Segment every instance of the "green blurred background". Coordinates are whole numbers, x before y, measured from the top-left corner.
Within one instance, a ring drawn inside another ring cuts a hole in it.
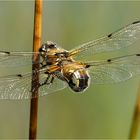
[[[140,77],[138,77],[122,83],[109,85],[92,85],[84,94],[76,94],[70,91],[68,88],[51,95],[45,96],[39,99],[38,132],[38,138],[76,138],[90,138],[94,139],[99,138],[111,138],[124,139],[128,138],[135,105]],[[88,41],[96,39],[120,28],[132,22],[140,19],[140,1],[123,1],[125,2],[117,1],[111,1],[107,2],[99,1],[43,1],[43,19],[42,38],[42,42],[49,40],[53,41],[68,50],[78,45]],[[0,1],[0,50],[13,51],[32,51],[32,42],[34,5],[34,1]],[[0,100],[0,139],[9,138],[15,139],[16,138],[28,138],[30,104],[29,100],[16,101],[4,100]],[[139,45],[140,41],[136,42],[132,48],[117,52],[117,54],[126,54],[130,52],[139,52]],[[140,132],[138,137],[140,138]]]

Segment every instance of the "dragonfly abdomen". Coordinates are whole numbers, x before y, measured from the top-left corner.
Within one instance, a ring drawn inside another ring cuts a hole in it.
[[[75,92],[81,92],[85,90],[89,87],[89,80],[90,78],[88,72],[84,69],[81,69],[77,70],[71,74],[71,76],[68,83],[71,89]]]

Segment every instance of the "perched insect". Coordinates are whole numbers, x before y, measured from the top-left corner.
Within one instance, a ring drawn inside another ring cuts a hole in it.
[[[66,87],[70,87],[72,91],[79,93],[85,91],[89,87],[90,81],[94,84],[115,83],[127,80],[132,77],[140,74],[140,53],[116,57],[103,60],[95,61],[88,61],[88,59],[91,55],[92,57],[96,54],[104,52],[115,51],[129,46],[137,40],[140,39],[140,21],[136,21],[117,31],[97,40],[89,42],[79,46],[76,48],[68,51],[59,47],[54,43],[50,41],[48,41],[41,46],[38,52],[35,53],[31,52],[10,52],[0,51],[0,65],[1,69],[9,70],[8,75],[0,77],[0,99],[26,99],[31,98],[31,85],[32,72],[27,73],[23,73],[9,74],[12,70],[11,69],[16,67],[24,67],[31,66],[32,62],[32,58],[33,54],[38,54],[40,59],[37,63],[41,66],[38,71],[39,76],[39,84],[32,90],[36,90],[37,86],[39,89],[39,97],[62,89]]]

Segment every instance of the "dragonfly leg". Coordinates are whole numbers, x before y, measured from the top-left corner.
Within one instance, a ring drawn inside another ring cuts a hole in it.
[[[48,76],[44,82],[40,84],[40,86],[47,85],[48,85],[52,84],[54,80],[54,76],[50,74],[48,74]]]
[[[47,66],[47,64],[45,60],[43,60],[40,64],[40,68],[43,68]]]

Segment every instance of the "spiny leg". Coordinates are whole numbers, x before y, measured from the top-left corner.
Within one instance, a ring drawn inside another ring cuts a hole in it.
[[[44,82],[42,84],[41,82],[39,86],[48,85],[52,84],[54,80],[54,76],[50,74],[48,74],[48,76]],[[50,79],[50,80],[49,81],[49,79]]]
[[[47,66],[47,64],[45,60],[44,60],[40,63],[40,67],[41,69]]]

